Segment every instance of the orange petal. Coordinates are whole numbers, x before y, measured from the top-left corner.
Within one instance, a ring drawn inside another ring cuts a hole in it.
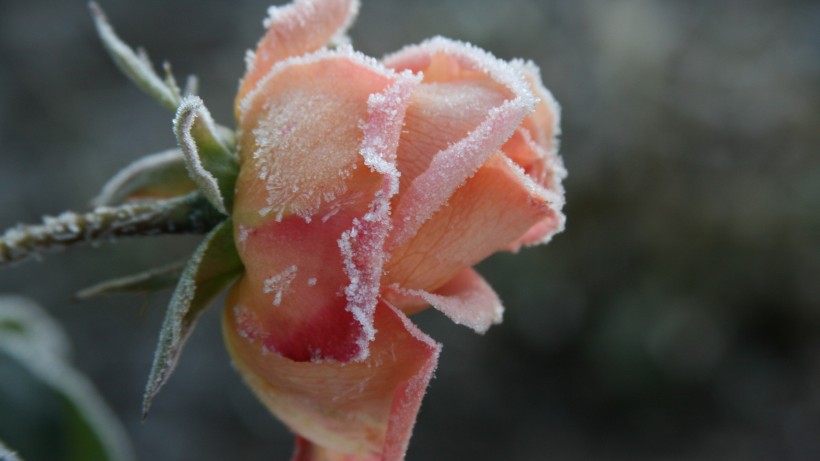
[[[427,305],[431,305],[456,323],[471,328],[477,332],[483,334],[493,325],[501,322],[504,309],[499,298],[490,285],[473,268],[466,268],[452,279],[433,293],[422,290],[409,290],[396,286],[389,288],[388,297],[405,312],[412,311],[414,306],[422,307]]]
[[[383,303],[377,306],[375,316],[376,335],[369,358],[363,362],[341,363],[332,361],[296,362],[266,350],[260,339],[265,332],[252,330],[259,326],[237,316],[232,308],[242,287],[238,286],[230,293],[223,319],[223,329],[227,345],[236,367],[261,401],[280,419],[295,432],[316,446],[301,441],[294,459],[301,461],[338,460],[399,461],[403,458],[423,395],[437,363],[440,347],[420,331],[399,311]]]
[[[241,166],[238,180],[234,217],[247,224],[272,216],[278,219],[285,215],[296,214],[309,219],[347,190],[363,161],[359,149],[362,138],[360,122],[367,119],[369,95],[383,91],[396,78],[396,74],[361,54],[346,48],[335,51],[321,51],[305,57],[293,58],[280,62],[243,102],[239,120],[240,134],[239,147]]]
[[[535,224],[550,219],[557,226],[556,212],[548,196],[544,195],[544,189],[535,184],[518,166],[501,153],[497,151],[468,182],[455,192],[447,204],[422,226],[416,234],[402,246],[393,251],[386,266],[385,285],[396,283],[401,287],[416,290],[435,291],[465,268],[471,266],[497,251],[506,248]]]
[[[390,227],[389,200],[399,187],[395,156],[405,108],[418,79],[408,74],[396,74],[359,55],[345,51],[321,52],[304,59],[286,61],[262,83],[242,113],[240,147],[242,161],[235,200],[234,219],[237,247],[246,269],[237,298],[238,316],[265,325],[264,346],[294,360],[328,358],[343,361],[364,359],[374,333],[372,317],[378,295],[384,255],[382,249]]]
[[[530,61],[515,60],[511,64],[519,70],[525,77],[540,100],[534,112],[527,116],[518,131],[502,148],[505,153],[522,168],[538,184],[544,188],[556,210],[555,218],[559,221],[557,226],[552,222],[553,218],[537,223],[523,236],[511,245],[511,249],[516,249],[523,245],[543,244],[549,241],[554,234],[563,231],[565,218],[562,213],[564,190],[561,182],[567,174],[562,161],[557,152],[558,148],[557,137],[560,133],[560,108],[551,93],[542,85],[539,68]]]
[[[235,101],[239,102],[256,84],[264,76],[272,69],[277,62],[289,57],[302,55],[320,49],[344,33],[352,23],[359,8],[359,0],[297,0],[292,3],[281,7],[270,7],[268,19],[264,22],[268,31],[258,44],[255,53],[249,55],[248,68]]]
[[[415,178],[427,169],[434,155],[467,136],[486,118],[488,112],[514,96],[511,91],[485,74],[460,65],[455,59],[442,53],[432,55],[426,68],[422,69],[424,82],[414,93],[407,111],[398,154],[398,166],[401,173],[401,191],[406,190]]]
[[[401,145],[399,153],[399,167],[404,177],[406,164],[416,165],[411,171],[426,167],[401,192],[394,216],[394,228],[387,250],[401,246],[414,235],[419,229],[482,164],[508,139],[537,102],[531,93],[528,84],[518,71],[484,51],[470,45],[441,38],[436,38],[418,45],[406,48],[384,59],[387,65],[396,69],[425,70],[425,82],[451,82],[450,88],[441,87],[452,92],[452,97],[441,91],[443,103],[429,112],[434,120],[428,126],[442,125],[444,129],[436,128],[432,130],[437,136],[424,135],[423,130],[419,130],[420,141],[406,135],[401,142],[413,146],[429,144],[431,148],[420,154],[418,149],[410,149],[413,160],[403,162]],[[486,103],[494,100],[486,94],[489,87],[502,92],[505,98],[501,104],[490,106]],[[466,125],[472,129],[462,137],[448,139],[446,121],[457,121],[452,132],[461,135]],[[480,122],[472,127],[469,119],[481,116]],[[483,88],[475,86],[484,79],[493,85],[483,84]],[[476,92],[474,88],[481,88],[482,92]],[[470,94],[482,96],[470,98]]]
[[[522,126],[530,132],[535,142],[549,152],[557,150],[557,138],[560,134],[560,107],[551,92],[543,86],[539,68],[531,61],[513,60],[510,64],[520,72],[527,79],[532,91],[540,100],[535,109],[525,120]]]

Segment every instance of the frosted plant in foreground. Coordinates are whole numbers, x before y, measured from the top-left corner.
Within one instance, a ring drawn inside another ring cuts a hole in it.
[[[272,7],[264,24],[268,31],[247,59],[247,69],[236,98],[237,133],[215,124],[196,92],[194,79],[183,92],[168,71],[160,78],[142,52],[136,53],[119,40],[96,7],[94,11],[101,37],[123,70],[147,92],[176,112],[174,127],[180,148],[137,161],[109,182],[96,202],[107,209],[122,210],[130,230],[117,235],[211,230],[186,266],[173,266],[92,287],[84,295],[114,290],[155,287],[168,280],[178,280],[162,331],[144,402],[144,411],[169,375],[199,314],[221,290],[231,285],[223,316],[224,337],[235,365],[260,400],[298,436],[294,460],[403,460],[422,397],[438,361],[440,346],[413,325],[407,316],[431,305],[456,322],[482,333],[501,320],[503,308],[494,291],[471,267],[496,251],[543,243],[563,229],[563,167],[557,154],[558,108],[531,61],[503,61],[471,45],[438,37],[376,60],[353,50],[344,36],[360,5],[354,0],[298,0],[284,7]],[[0,239],[0,261],[21,259],[31,251],[60,245],[52,224],[19,228]],[[71,236],[85,231],[74,218],[57,219]]]

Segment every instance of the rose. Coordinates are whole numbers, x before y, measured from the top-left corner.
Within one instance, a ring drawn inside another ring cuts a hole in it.
[[[240,167],[233,212],[235,241],[246,271],[230,292],[224,313],[224,334],[235,365],[263,403],[298,435],[296,459],[398,460],[403,458],[423,393],[437,363],[440,346],[415,327],[406,316],[431,304],[456,322],[482,332],[501,319],[502,307],[494,291],[470,266],[495,252],[545,242],[563,227],[561,180],[565,173],[556,154],[557,107],[533,63],[500,60],[468,44],[436,38],[376,61],[343,45],[324,48],[339,39],[359,9],[356,0],[298,0],[289,6],[271,9],[267,33],[252,56],[237,98]]]

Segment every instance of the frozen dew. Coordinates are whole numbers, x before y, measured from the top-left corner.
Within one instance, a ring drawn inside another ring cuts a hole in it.
[[[363,217],[354,219],[351,228],[344,232],[338,242],[349,283],[345,288],[345,296],[347,300],[347,309],[361,326],[362,333],[356,341],[360,351],[357,360],[365,360],[369,354],[369,343],[373,341],[377,332],[373,324],[373,318],[378,300],[383,266],[385,261],[384,244],[392,226],[390,215],[390,200],[398,191],[399,173],[396,167],[396,153],[405,112],[412,92],[419,82],[419,78],[409,73],[396,74],[395,82],[381,93],[368,97],[368,120],[360,126],[364,135],[359,151],[366,165],[373,171],[382,174],[382,183]]]
[[[265,280],[264,283],[263,292],[267,294],[273,293],[274,295],[273,305],[278,306],[281,304],[283,295],[287,291],[294,280],[295,280],[298,270],[296,265],[292,265],[283,271]]]

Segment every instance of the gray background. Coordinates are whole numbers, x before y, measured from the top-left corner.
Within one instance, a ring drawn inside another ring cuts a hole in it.
[[[430,311],[414,319],[446,348],[425,400],[408,455],[408,460],[820,460],[820,61],[820,3],[808,1],[491,0],[425,1],[366,0],[352,35],[355,47],[375,57],[435,34],[471,41],[503,58],[533,58],[564,110],[562,151],[567,167],[568,230],[546,247],[493,257],[480,268],[507,303],[507,320],[482,338]],[[80,248],[0,271],[0,292],[26,294],[50,309],[68,330],[75,344],[75,364],[91,377],[126,425],[141,460],[219,459],[284,460],[291,454],[291,435],[254,401],[230,366],[219,334],[219,307],[208,312],[145,424],[139,421],[139,406],[167,296],[115,296],[77,304],[69,299],[74,291],[97,281],[179,259],[193,250],[196,238],[166,237]],[[0,228],[85,205],[107,178],[135,157],[174,145],[168,112],[131,86],[112,65],[97,40],[83,1],[0,0]],[[129,43],[146,47],[156,63],[169,59],[178,75],[199,74],[203,99],[220,122],[232,125],[231,106],[246,49],[255,46],[268,3],[261,1],[103,1],[116,29]]]

